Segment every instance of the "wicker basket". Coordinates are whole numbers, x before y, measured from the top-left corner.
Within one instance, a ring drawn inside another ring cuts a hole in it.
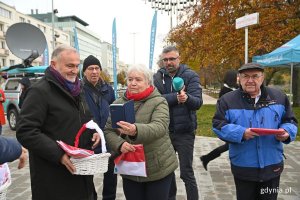
[[[8,179],[5,184],[1,185],[0,188],[0,200],[6,200],[6,196],[8,187],[11,185],[11,176],[9,172]]]
[[[102,147],[102,151],[103,153],[98,154],[94,154],[94,155],[82,158],[75,158],[71,157],[71,161],[75,167],[76,169],[75,173],[73,174],[82,175],[93,175],[99,173],[105,173],[108,169],[108,161],[111,154],[110,153],[106,153],[105,140],[104,136],[102,131],[96,123],[91,120],[91,121],[83,125],[76,135],[75,141],[74,143],[75,147],[78,147],[79,143],[79,139],[82,134],[87,128],[92,129],[94,129],[100,134]]]
[[[94,155],[83,158],[71,158],[71,162],[72,162],[76,169],[75,173],[73,174],[82,175],[93,175],[99,173],[105,173],[108,169],[108,161],[111,154],[109,153],[102,153],[98,154],[94,154]]]

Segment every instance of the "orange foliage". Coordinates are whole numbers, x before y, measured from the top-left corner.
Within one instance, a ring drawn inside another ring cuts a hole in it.
[[[243,28],[239,29],[235,29],[235,20],[243,16],[247,13],[252,13],[259,12],[259,24],[255,25],[249,26],[248,44],[249,62],[254,55],[261,55],[270,52],[296,36],[300,33],[300,1],[296,0],[198,0],[196,5],[185,13],[185,20],[170,32],[168,36],[168,41],[176,44],[181,54],[181,61],[188,64],[195,70],[199,72],[204,71],[209,74],[210,80],[222,80],[223,73],[230,68],[235,70],[244,63],[245,33]]]

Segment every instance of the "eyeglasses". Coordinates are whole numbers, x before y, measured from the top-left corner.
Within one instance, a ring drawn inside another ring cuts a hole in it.
[[[172,62],[176,60],[178,57],[174,58],[176,57],[171,57],[169,58],[165,58],[161,60],[164,62],[168,62],[168,61]]]
[[[264,75],[262,74],[258,75],[260,74],[255,74],[251,76],[247,74],[241,74],[241,76],[240,74],[241,78],[247,80],[247,81],[251,79],[250,78],[253,80],[257,80]]]
[[[100,67],[88,67],[87,70],[90,71],[95,71],[93,70],[99,71],[100,69]]]

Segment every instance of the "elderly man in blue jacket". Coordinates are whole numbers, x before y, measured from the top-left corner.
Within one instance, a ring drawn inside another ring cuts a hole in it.
[[[197,119],[196,112],[201,106],[203,102],[202,99],[202,90],[200,84],[200,79],[197,73],[187,67],[186,65],[180,64],[180,59],[179,52],[175,46],[166,46],[161,53],[162,67],[154,76],[154,84],[162,95],[167,101],[169,106],[170,118],[169,130],[171,141],[178,155],[180,167],[180,176],[185,184],[186,192],[188,200],[198,200],[199,198],[197,185],[193,169],[193,155],[195,136],[195,131],[197,128]],[[175,90],[172,85],[173,80],[175,77],[179,77],[183,79],[184,83],[184,87],[179,92]],[[176,199],[176,195],[177,189],[174,175],[170,191],[169,200]]]
[[[287,96],[278,90],[263,86],[264,76],[264,69],[261,65],[254,63],[244,64],[239,70],[240,89],[226,94],[221,97],[217,104],[217,110],[213,119],[213,130],[221,139],[229,142],[229,155],[231,163],[231,169],[233,174],[236,187],[237,200],[251,200],[264,199],[273,200],[277,199],[279,188],[280,176],[283,170],[284,163],[283,160],[283,143],[288,144],[295,139],[297,132],[297,121],[292,111]],[[251,128],[260,128],[260,131]]]

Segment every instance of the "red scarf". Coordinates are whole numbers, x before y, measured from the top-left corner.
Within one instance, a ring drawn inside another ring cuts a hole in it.
[[[154,87],[152,86],[149,87],[142,92],[136,94],[130,93],[127,89],[126,94],[127,99],[137,101],[141,100],[147,97],[154,91]]]

